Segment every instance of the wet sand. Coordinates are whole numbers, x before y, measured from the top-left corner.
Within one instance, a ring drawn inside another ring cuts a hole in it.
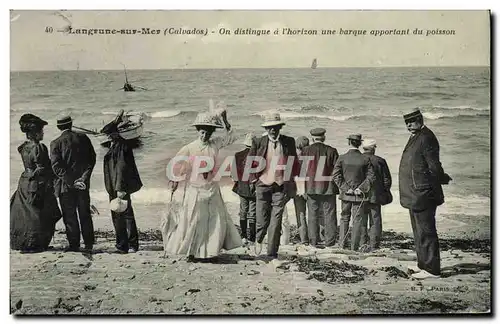
[[[164,314],[247,314],[252,315],[275,314],[360,314],[489,313],[491,300],[491,245],[489,239],[448,237],[441,238],[442,278],[419,281],[410,277],[406,266],[416,264],[416,254],[412,251],[413,239],[406,233],[385,232],[381,249],[370,254],[336,249],[315,249],[297,244],[297,231],[292,225],[291,243],[280,247],[280,259],[285,262],[277,269],[264,258],[254,256],[249,249],[241,248],[223,252],[219,258],[211,262],[188,262],[184,257],[166,256],[162,250],[161,235],[157,230],[140,231],[141,249],[138,253],[123,255],[113,253],[114,233],[110,230],[98,230],[94,254],[61,252],[66,243],[63,230],[58,230],[53,242],[54,250],[37,254],[23,254],[11,251],[11,313],[18,315],[53,314]]]

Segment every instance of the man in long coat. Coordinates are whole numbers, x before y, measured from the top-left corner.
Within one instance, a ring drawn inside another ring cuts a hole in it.
[[[91,175],[93,171],[96,161],[96,155],[92,144],[87,135],[80,133],[72,132],[72,118],[69,116],[64,116],[57,120],[57,127],[61,131],[61,135],[50,143],[50,149],[51,153],[50,156],[52,168],[57,178],[54,184],[55,195],[59,197],[63,219],[66,229],[66,234],[69,245],[65,250],[76,252],[80,250],[80,228],[86,250],[91,251],[95,242],[93,222],[91,216],[90,196],[89,192]]]
[[[119,134],[118,129],[118,125],[115,120],[104,127],[101,132],[110,136],[111,140],[111,145],[103,160],[103,171],[106,191],[108,192],[110,201],[118,197],[119,198],[127,201],[127,208],[120,213],[111,210],[113,224],[115,229],[116,237],[116,247],[118,253],[135,253],[139,248],[139,243],[138,232],[131,200],[131,195],[141,189],[143,185],[141,181],[134,157],[133,150]]]
[[[403,116],[408,130],[411,134],[402,155],[399,170],[399,182],[400,202],[403,207],[409,209],[410,218],[413,232],[418,263],[416,267],[410,269],[417,272],[412,276],[419,279],[440,276],[440,255],[438,237],[436,228],[435,215],[437,207],[444,203],[443,184],[448,184],[451,179],[443,170],[440,160],[440,149],[438,140],[432,131],[424,125],[422,113],[418,109]]]

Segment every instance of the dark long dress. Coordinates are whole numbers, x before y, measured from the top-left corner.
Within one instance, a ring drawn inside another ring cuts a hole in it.
[[[62,216],[54,194],[53,183],[54,177],[49,158],[47,147],[41,143],[35,143],[27,141],[18,147],[18,150],[21,155],[25,170],[21,175],[19,180],[18,187],[11,198],[10,209],[10,245],[12,250],[34,251],[47,249],[55,231],[55,225]]]

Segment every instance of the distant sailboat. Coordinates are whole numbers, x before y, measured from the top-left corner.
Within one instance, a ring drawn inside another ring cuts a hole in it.
[[[311,65],[311,69],[316,69],[317,67],[317,60],[318,59],[314,58]]]

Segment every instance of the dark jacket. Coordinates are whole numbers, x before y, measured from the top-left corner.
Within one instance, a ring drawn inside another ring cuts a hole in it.
[[[284,158],[287,159],[293,156],[293,163],[292,170],[285,170],[285,176],[289,171],[290,176],[287,180],[285,177],[284,189],[288,197],[295,197],[297,189],[294,177],[299,175],[300,167],[296,151],[295,138],[280,134],[279,139],[283,149]],[[269,140],[268,136],[266,135],[255,140],[248,154],[249,157],[257,156],[265,159],[266,157]],[[255,183],[263,173],[263,170],[256,173],[251,173],[249,179],[250,183]],[[257,166],[257,162],[252,162],[253,167]]]
[[[444,171],[441,164],[439,153],[440,149],[438,140],[432,131],[424,126],[421,131],[410,138],[403,152],[400,163],[399,172],[399,181],[400,203],[405,208],[419,211],[424,210],[432,206],[438,206],[444,203],[444,196],[441,184],[447,184],[451,178]]]
[[[370,193],[370,203],[381,205],[385,205],[391,203],[393,199],[390,189],[392,185],[392,178],[386,160],[376,155],[371,154],[365,152],[364,155],[368,156],[373,167],[375,175],[375,179],[372,185]]]
[[[143,185],[141,181],[134,157],[133,151],[123,140],[119,140],[112,143],[108,151],[104,157],[103,165],[103,169],[105,185],[106,190],[111,196],[115,196],[117,191],[122,191],[128,194],[131,194],[140,190]]]
[[[340,155],[335,165],[333,174],[334,180],[340,190],[339,199],[347,201],[359,202],[363,200],[363,197],[352,195],[346,195],[345,193],[350,189],[354,190],[358,187],[365,195],[365,201],[370,191],[373,182],[375,178],[374,171],[369,158],[356,149],[350,149],[347,153]]]
[[[302,163],[308,163],[308,167],[306,175],[309,179],[305,182],[305,188],[306,194],[329,195],[335,195],[339,193],[338,188],[333,179],[329,181],[323,180],[319,177],[332,177],[334,167],[339,155],[336,149],[330,146],[320,142],[316,142],[304,149],[301,155],[309,157],[310,161],[306,162],[308,160],[303,160]],[[320,168],[318,171],[318,164]],[[314,179],[318,178],[317,181]]]
[[[54,184],[54,188],[56,196],[69,191],[73,186],[76,179],[82,179],[86,186],[87,191],[90,187],[90,180],[92,172],[96,162],[96,154],[92,144],[87,135],[81,133],[77,133],[70,130],[62,131],[60,136],[51,142],[50,146],[51,156],[50,155],[52,168],[57,178]]]
[[[233,171],[236,170],[237,179],[233,179],[234,181],[234,185],[232,191],[242,197],[251,198],[255,198],[255,193],[254,186],[250,186],[249,181],[243,181],[243,178],[247,156],[251,148],[246,148],[243,150],[235,153],[235,157],[233,161]]]

